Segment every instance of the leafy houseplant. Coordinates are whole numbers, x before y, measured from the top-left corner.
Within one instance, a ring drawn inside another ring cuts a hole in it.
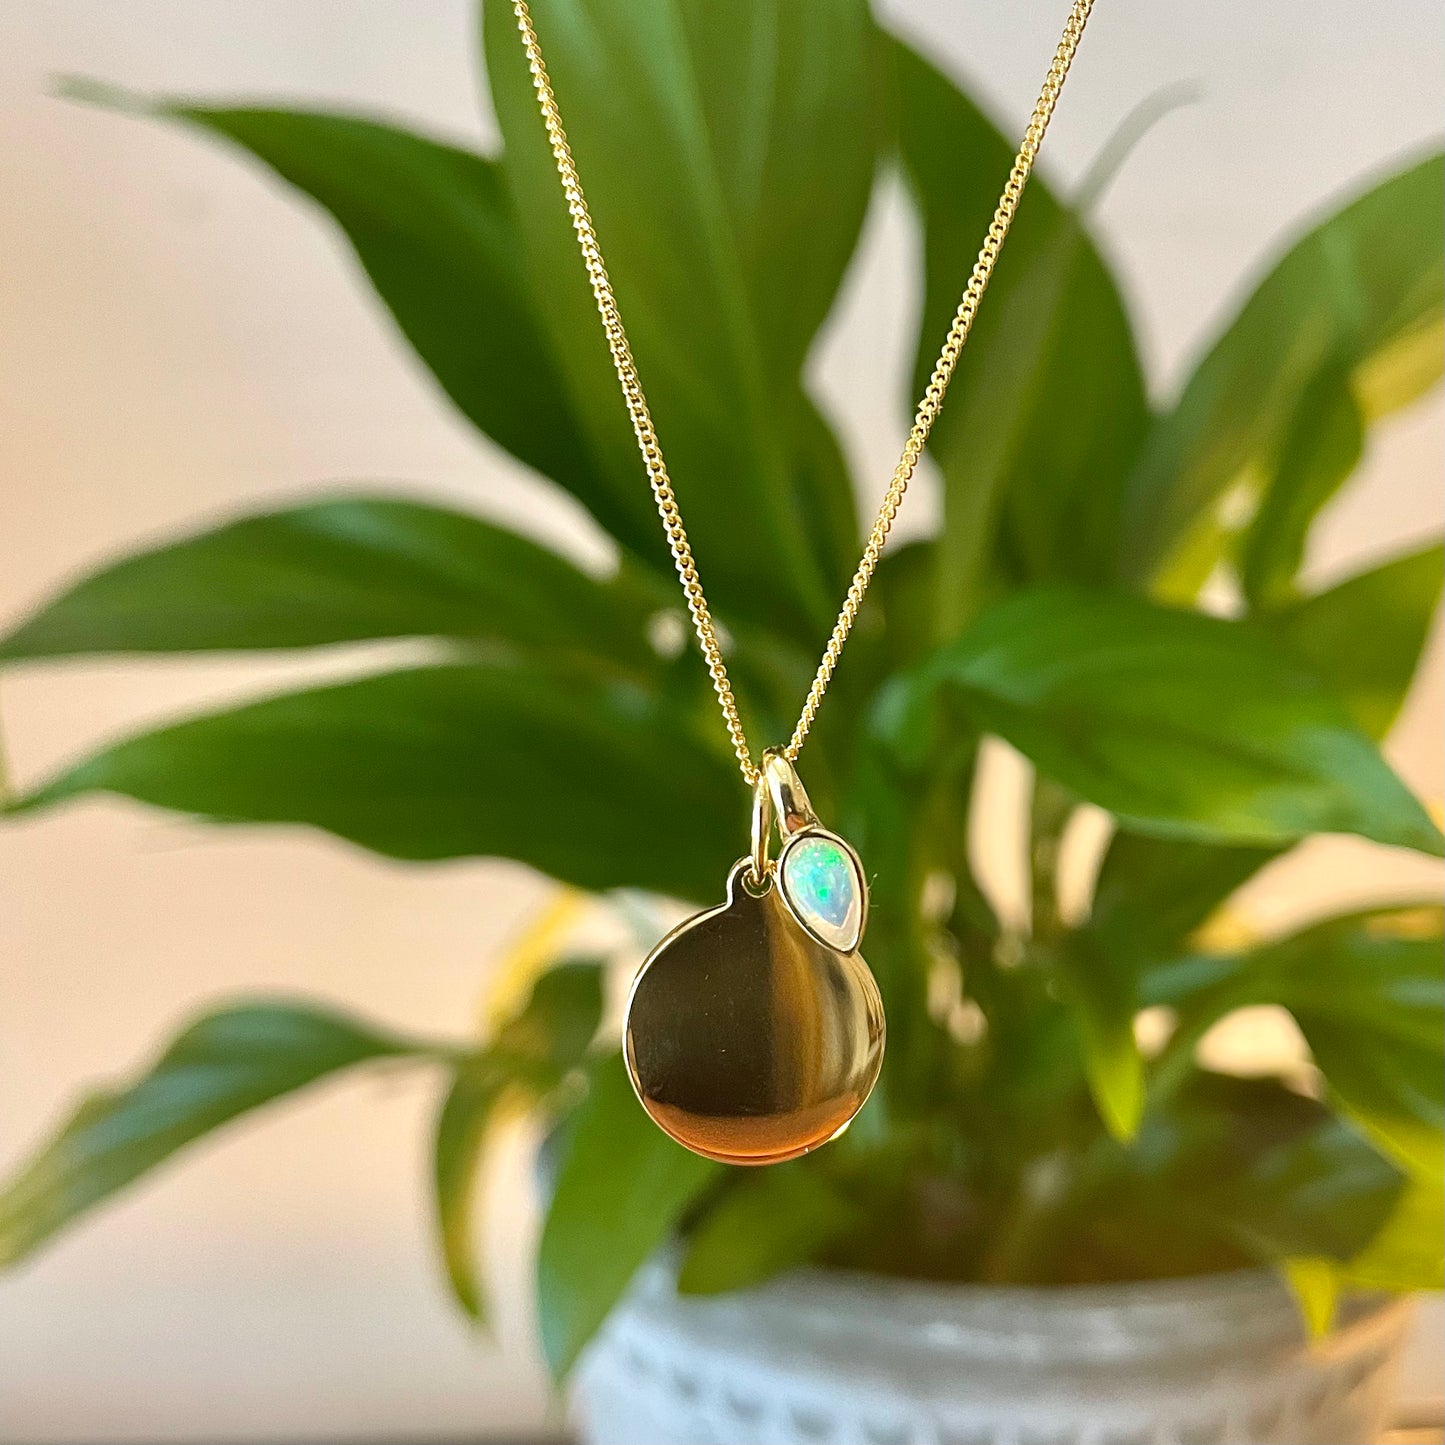
[[[646,1257],[679,1235],[683,1290],[727,1291],[807,1260],[935,1280],[1058,1283],[1166,1278],[1263,1265],[1286,1269],[1320,1325],[1340,1287],[1439,1285],[1443,1095],[1441,909],[1413,902],[1324,919],[1290,936],[1223,951],[1198,932],[1243,882],[1310,834],[1339,832],[1439,856],[1442,836],[1377,750],[1407,690],[1442,587],[1441,547],[1393,558],[1322,593],[1301,590],[1298,568],[1313,519],[1353,472],[1372,424],[1432,386],[1441,368],[1444,160],[1434,155],[1379,183],[1306,231],[1261,280],[1168,405],[1148,397],[1125,304],[1080,209],[1033,180],[931,444],[944,495],[937,534],[889,550],[805,761],[814,804],[860,847],[874,886],[867,954],[885,996],[891,1034],[883,1082],[851,1131],[822,1154],[764,1173],[733,1172],[681,1152],[637,1109],[601,1020],[601,961],[560,957],[491,1038],[447,1043],[404,1038],[306,1001],[241,1002],[201,1017],[131,1082],[87,1099],[0,1193],[0,1260],[11,1264],[197,1136],[340,1069],[405,1057],[444,1076],[434,1176],[445,1268],[464,1308],[483,1310],[470,1246],[470,1189],[500,1107],[520,1099],[554,1122],[555,1176],[538,1263],[543,1346],[563,1374]],[[615,541],[616,566],[601,577],[479,517],[395,498],[348,495],[244,519],[113,562],[49,601],[0,641],[6,665],[92,654],[310,648],[365,638],[427,639],[430,661],[192,718],[109,745],[7,804],[20,817],[99,791],[223,822],[307,823],[395,859],[507,856],[593,894],[629,889],[709,904],[742,846],[746,808],[698,658],[657,643],[678,598],[539,124],[507,5],[490,3],[482,26],[503,151],[488,158],[365,118],[160,101],[142,108],[238,144],[331,214],[399,326],[453,403],[493,441],[575,498]],[[1007,170],[1011,146],[951,80],[873,23],[864,1],[537,0],[537,18],[706,584],[723,620],[750,734],[784,736],[860,546],[857,500],[838,441],[802,381],[808,350],[837,293],[879,174],[903,173],[925,238],[918,371],[924,377]],[[978,882],[968,843],[983,738],[1000,737],[1030,761],[1030,918],[1002,917]],[[1320,1087],[1211,1072],[1195,1045],[1220,1018],[1259,1002],[1287,1008],[1307,1040]],[[1114,826],[1083,916],[1060,901],[1058,866],[1083,807],[1106,810]],[[1201,610],[1202,588],[1235,583],[1228,617]],[[1167,1024],[1162,1045],[1136,1042],[1142,1011]]]

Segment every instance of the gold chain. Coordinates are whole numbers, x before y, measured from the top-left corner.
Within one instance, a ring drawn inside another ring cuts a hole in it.
[[[546,132],[642,458],[695,629],[741,771],[750,788],[759,778],[729,679],[718,634],[703,589],[605,265],[526,0],[512,0]],[[883,551],[884,544],[919,461],[1024,190],[1095,0],[1075,0],[1029,123],[902,452],[791,737],[781,754],[794,762],[813,723]]]

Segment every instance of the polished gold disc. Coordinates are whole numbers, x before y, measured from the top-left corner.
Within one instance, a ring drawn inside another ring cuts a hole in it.
[[[671,1137],[695,1152],[732,1164],[770,1164],[799,1156],[835,1137],[861,1108],[878,1077],[884,1049],[884,1015],[878,988],[861,956],[829,947],[794,919],[769,868],[759,892],[748,886],[753,864],[746,858],[733,867],[728,879],[726,903],[682,923],[653,950],[632,985],[625,1026],[625,1055],[632,1082],[646,1111]]]

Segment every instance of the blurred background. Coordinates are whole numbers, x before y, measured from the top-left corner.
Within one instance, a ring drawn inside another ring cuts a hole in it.
[[[0,623],[6,624],[70,574],[141,540],[333,484],[382,483],[478,505],[581,556],[599,545],[585,521],[457,419],[392,329],[333,231],[249,163],[197,137],[50,98],[53,77],[73,73],[170,94],[323,102],[403,116],[434,133],[488,145],[494,138],[477,57],[472,0],[46,0],[13,0],[0,10],[0,417],[5,467]],[[526,1139],[515,1140],[488,1189],[488,1250],[502,1300],[494,1339],[472,1336],[437,1285],[424,1180],[432,1088],[411,1074],[337,1083],[282,1114],[245,1121],[0,1283],[0,1436],[7,1441],[312,1437],[522,1430],[543,1425],[549,1401],[531,1337],[529,1278],[533,1218]],[[552,886],[505,862],[397,866],[315,833],[203,829],[119,802],[90,802],[0,829],[0,1171],[24,1154],[86,1081],[123,1070],[200,1001],[244,990],[305,990],[419,1031],[465,1030],[498,959],[547,901]],[[1190,7],[1101,0],[1047,148],[1045,170],[1067,188],[1130,108],[1166,82],[1193,82],[1199,98],[1158,125],[1103,198],[1096,226],[1124,276],[1156,392],[1167,393],[1230,297],[1311,209],[1438,135],[1445,20],[1434,0],[1226,0]],[[864,477],[881,491],[901,442],[916,287],[915,238],[896,194],[877,197],[853,277],[816,358],[816,386]],[[2,682],[3,746],[14,777],[31,781],[106,735],[295,676],[287,660],[186,660],[29,669]],[[1360,482],[1317,528],[1309,573],[1322,581],[1440,531],[1443,411],[1437,397],[1379,430]],[[958,0],[898,0],[883,14],[976,88],[1011,132],[1023,124],[1062,7]],[[1341,840],[1319,840],[1257,882],[1248,899],[1261,922],[1440,885],[1435,864]],[[1387,753],[1418,794],[1441,799],[1442,654],[1439,633]],[[1409,1401],[1440,1401],[1441,1313],[1428,1304],[1404,1389]],[[1235,1032],[1241,1057],[1290,1046],[1286,1026],[1266,1012]],[[930,516],[926,485],[907,504],[911,528]],[[350,673],[365,655],[341,648],[322,665]]]

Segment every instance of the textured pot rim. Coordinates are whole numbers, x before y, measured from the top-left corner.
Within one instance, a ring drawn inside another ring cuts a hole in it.
[[[627,1301],[630,1308],[657,1324],[736,1354],[750,1353],[760,1340],[782,1341],[785,1350],[845,1357],[886,1340],[889,1350],[959,1362],[1094,1364],[1123,1359],[1197,1357],[1236,1352],[1242,1345],[1269,1354],[1301,1347],[1305,1333],[1297,1306],[1280,1276],[1265,1270],[1091,1285],[1001,1286],[907,1279],[842,1269],[803,1268],[743,1291],[713,1296],[681,1296],[675,1291],[676,1255],[663,1254],[644,1269]],[[1385,1295],[1359,1295],[1344,1302],[1335,1330],[1314,1348],[1340,1348],[1361,1331],[1382,1327],[1409,1302]]]
[[[1353,1300],[1342,1327],[1323,1341],[1309,1341],[1280,1278],[1266,1271],[1095,1286],[999,1287],[890,1279],[851,1271],[803,1269],[751,1290],[713,1297],[677,1296],[674,1255],[652,1260],[583,1360],[575,1391],[587,1439],[609,1445],[687,1441],[898,1442],[969,1445],[1134,1445],[1143,1441],[1283,1442],[1375,1438],[1392,1360],[1402,1337],[1410,1300],[1374,1296]]]

